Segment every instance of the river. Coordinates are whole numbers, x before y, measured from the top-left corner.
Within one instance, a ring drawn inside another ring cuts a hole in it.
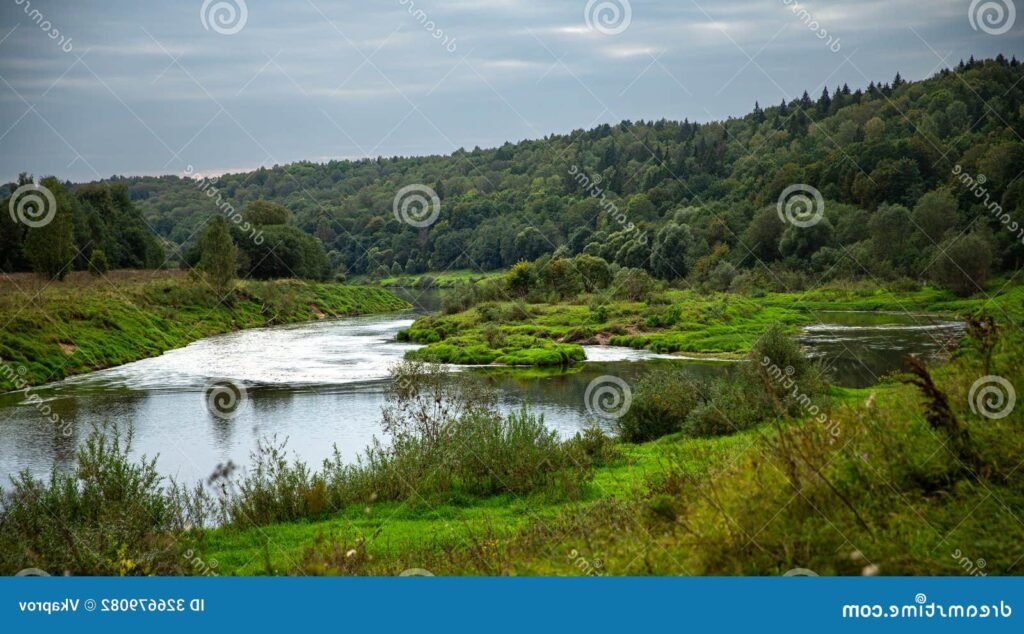
[[[68,465],[93,424],[107,422],[134,429],[133,455],[158,456],[158,471],[184,482],[204,480],[218,464],[230,461],[243,467],[260,439],[278,436],[297,457],[313,465],[332,455],[335,444],[345,459],[354,460],[380,431],[379,422],[389,368],[415,345],[395,342],[395,334],[421,314],[436,309],[436,294],[413,293],[416,309],[404,313],[350,318],[242,331],[208,338],[156,357],[77,377],[33,390],[66,425],[62,428],[48,423],[23,394],[0,395],[0,478],[26,470],[37,477]],[[933,354],[964,332],[961,323],[920,315],[830,313],[819,315],[823,322],[805,329],[801,339],[811,354],[822,359],[838,384],[858,387],[874,383],[883,373],[899,368],[906,353]],[[498,389],[503,409],[528,406],[563,437],[570,436],[591,421],[583,396],[589,383],[600,376],[615,376],[630,384],[653,363],[683,364],[691,373],[706,374],[728,371],[729,363],[672,359],[638,350],[587,346],[587,362],[567,372],[524,371],[506,368],[458,369],[481,374]],[[244,383],[246,397],[229,420],[210,414],[206,386],[217,377]]]

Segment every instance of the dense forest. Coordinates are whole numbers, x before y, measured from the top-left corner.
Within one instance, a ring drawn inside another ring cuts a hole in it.
[[[102,236],[111,266],[148,266],[150,249],[119,249],[135,230],[102,223],[106,211],[134,221],[125,191],[152,229],[159,234],[172,262],[193,261],[203,226],[212,216],[244,210],[261,199],[285,206],[289,213],[286,226],[266,227],[274,237],[266,251],[306,251],[311,277],[325,277],[327,272],[381,276],[453,269],[493,270],[546,256],[593,255],[619,266],[645,270],[657,278],[728,288],[766,270],[795,281],[858,277],[932,279],[965,294],[975,291],[989,275],[1018,268],[1024,259],[1020,228],[1024,226],[1024,142],[1014,130],[1024,128],[1024,73],[1019,61],[971,59],[919,83],[896,78],[853,90],[845,85],[770,107],[755,106],[749,115],[720,122],[630,121],[488,149],[459,150],[448,156],[298,163],[208,180],[185,176],[115,178],[101,184],[67,186],[73,199],[76,244],[97,244]],[[393,210],[397,191],[412,184],[426,184],[440,199],[440,215],[427,227],[404,223]],[[9,226],[1,224],[0,266],[13,271],[29,267],[22,250],[7,237]],[[326,268],[309,244],[299,242],[298,233],[313,235],[327,251]],[[232,229],[240,249],[254,249],[237,228]],[[89,265],[85,247],[75,266]],[[259,277],[285,275],[286,266]],[[247,261],[261,260],[260,253],[247,253]],[[796,187],[796,199],[781,201]]]

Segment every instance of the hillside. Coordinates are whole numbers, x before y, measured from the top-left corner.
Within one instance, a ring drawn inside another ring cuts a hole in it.
[[[1024,250],[1009,218],[1001,223],[995,205],[1020,224],[1024,185],[1015,168],[1024,165],[1024,144],[1014,130],[1022,125],[1024,93],[1020,63],[999,59],[964,63],[918,83],[896,79],[856,90],[843,86],[771,107],[757,106],[745,117],[704,124],[685,121],[626,122],[488,149],[459,150],[449,156],[293,164],[226,176],[213,183],[172,176],[121,179],[151,226],[172,243],[187,243],[204,220],[227,204],[240,211],[259,198],[285,204],[293,213],[292,223],[323,241],[335,271],[378,275],[458,268],[491,270],[552,253],[597,255],[619,265],[645,268],[663,279],[709,275],[717,267],[726,283],[740,270],[780,262],[818,277],[917,277],[952,274],[933,262],[941,247],[960,269],[978,277],[1019,266]],[[397,191],[410,184],[425,184],[435,191],[441,204],[437,221],[425,228],[402,223],[393,209]],[[824,219],[807,232],[786,225],[775,207],[781,193],[792,185],[808,185],[821,194],[820,205],[812,192],[795,203],[823,207]],[[975,278],[948,282],[970,292]]]

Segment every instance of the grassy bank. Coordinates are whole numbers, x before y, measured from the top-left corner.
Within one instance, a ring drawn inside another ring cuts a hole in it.
[[[583,357],[579,344],[610,344],[667,353],[735,357],[748,351],[758,336],[771,324],[782,324],[793,333],[801,326],[819,321],[821,311],[878,311],[962,314],[983,305],[982,299],[961,299],[947,291],[929,287],[907,292],[883,289],[866,282],[821,288],[799,293],[765,293],[756,297],[727,293],[704,294],[689,290],[673,290],[651,293],[645,301],[627,301],[586,294],[560,303],[529,303],[522,301],[484,302],[456,314],[423,317],[401,336],[427,346],[409,354],[410,358],[440,362],[467,364],[502,363],[528,365],[553,365],[570,363]],[[1019,287],[999,289],[997,296],[1012,293],[1024,297]]]
[[[381,288],[286,280],[271,282],[239,282],[227,301],[222,302],[207,285],[176,271],[125,271],[98,278],[83,273],[70,275],[64,282],[48,283],[27,275],[5,277],[0,282],[0,360],[17,370],[28,384],[35,385],[160,354],[204,337],[240,329],[336,317],[407,309],[408,304]],[[14,389],[12,377],[0,372],[0,391]]]
[[[831,389],[825,410],[827,424],[812,416],[784,417],[732,435],[696,438],[676,434],[641,444],[617,443],[618,456],[597,467],[581,499],[552,501],[541,495],[472,497],[440,504],[419,500],[353,505],[323,521],[300,521],[244,530],[220,529],[207,533],[197,547],[206,561],[218,561],[218,574],[397,574],[411,568],[424,568],[436,574],[547,574],[570,575],[781,574],[798,567],[824,574],[1021,574],[1024,554],[1024,475],[1019,468],[1024,452],[1019,430],[1024,414],[1020,407],[1006,409],[1006,416],[985,416],[1000,403],[979,401],[973,389],[982,376],[997,375],[1017,386],[1024,385],[1024,368],[1020,356],[1024,308],[1018,288],[987,301],[984,311],[1000,323],[989,359],[981,339],[966,339],[949,364],[925,370],[922,376],[905,375],[868,389]],[[955,311],[982,304],[950,304],[924,297],[899,297],[900,304],[931,310],[944,305]],[[885,297],[875,307],[892,306]]]
[[[385,287],[411,288],[430,289],[447,289],[466,284],[474,284],[478,282],[503,276],[504,272],[499,270],[483,272],[467,269],[458,269],[417,274],[392,275],[377,279],[364,275],[354,277],[352,281],[362,284],[375,284]]]

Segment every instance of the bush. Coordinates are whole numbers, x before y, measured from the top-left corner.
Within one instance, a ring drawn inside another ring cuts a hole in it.
[[[668,367],[657,368],[644,375],[634,391],[631,407],[616,423],[622,440],[629,442],[644,442],[677,432],[694,437],[716,436],[742,431],[774,417],[808,415],[817,404],[813,401],[825,392],[826,384],[820,369],[806,357],[796,341],[787,335],[780,326],[773,325],[764,332],[750,352],[748,361],[726,375],[710,380],[695,378],[684,368]]]
[[[183,556],[186,528],[203,526],[212,512],[212,504],[200,487],[188,492],[171,482],[166,488],[155,468],[155,460],[130,462],[131,433],[123,434],[116,428],[93,430],[77,452],[74,467],[66,474],[53,469],[48,481],[36,480],[26,472],[15,478],[10,492],[0,490],[3,510],[0,514],[0,573],[9,575],[26,568],[38,568],[53,574],[149,575],[156,574],[183,574],[188,563]]]
[[[224,492],[236,491],[224,505],[225,520],[239,527],[323,516],[352,504],[365,504],[373,501],[434,499],[449,502],[464,496],[541,493],[559,499],[578,499],[592,476],[593,461],[609,459],[612,452],[593,436],[563,442],[537,417],[524,410],[506,415],[496,411],[496,392],[476,380],[449,374],[442,366],[406,361],[393,369],[382,426],[391,443],[374,442],[356,465],[344,463],[338,451],[316,472],[300,462],[288,462],[284,443],[264,442],[253,455],[254,467],[238,484],[224,483]]]
[[[617,420],[617,429],[622,439],[628,442],[646,442],[681,430],[687,418],[693,410],[707,400],[710,387],[704,382],[689,375],[685,368],[668,366],[654,369],[642,377],[634,391],[632,403],[627,412]]]

